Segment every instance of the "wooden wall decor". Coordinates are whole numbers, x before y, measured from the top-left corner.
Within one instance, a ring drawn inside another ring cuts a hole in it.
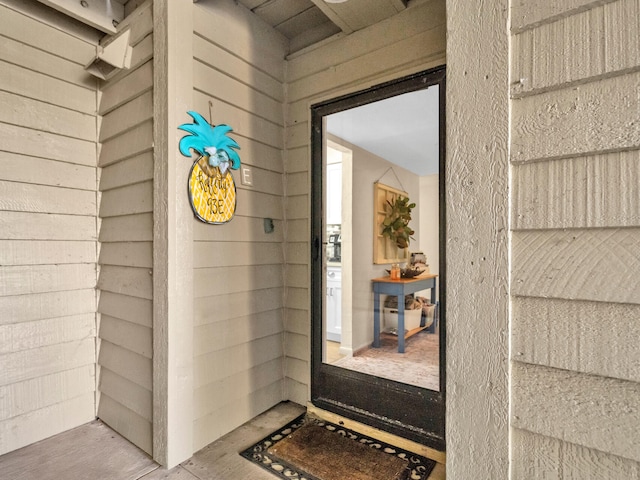
[[[187,113],[194,119],[194,124],[182,124],[178,128],[189,133],[180,139],[179,148],[183,156],[191,157],[191,149],[200,155],[195,161],[189,175],[188,189],[190,202],[195,216],[204,223],[213,224],[223,224],[228,222],[234,217],[236,206],[236,188],[231,169],[236,170],[240,167],[240,157],[234,149],[241,149],[236,141],[227,135],[233,130],[230,126],[223,124],[212,126],[198,112],[191,111]]]
[[[388,264],[408,261],[409,255],[409,248],[398,248],[395,242],[388,237],[382,234],[383,227],[383,223],[387,215],[387,202],[394,203],[399,196],[408,197],[408,193],[398,189],[376,182],[374,185],[374,219],[373,264]]]

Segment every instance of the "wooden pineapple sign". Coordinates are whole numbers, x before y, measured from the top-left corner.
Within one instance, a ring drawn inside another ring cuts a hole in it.
[[[241,149],[236,141],[226,135],[233,130],[227,125],[221,124],[213,127],[198,113],[189,110],[188,114],[193,118],[194,123],[180,125],[178,128],[189,133],[180,140],[179,147],[181,154],[187,157],[191,157],[191,149],[199,154],[192,167],[189,176],[188,189],[191,206],[196,217],[203,222],[211,224],[222,224],[230,221],[234,217],[236,206],[236,188],[231,169],[236,170],[240,167],[240,157],[234,149]]]

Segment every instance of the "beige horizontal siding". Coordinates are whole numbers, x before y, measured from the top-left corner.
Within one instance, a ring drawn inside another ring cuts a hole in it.
[[[147,151],[131,158],[114,163],[102,168],[100,180],[100,191],[107,191],[112,189],[146,181],[153,179],[153,155],[151,151]]]
[[[193,230],[194,241],[198,241],[209,242],[228,241],[231,239],[241,239],[244,241],[260,243],[278,243],[283,241],[284,237],[284,222],[280,220],[274,220],[274,230],[271,234],[264,231],[264,219],[256,217],[246,217],[236,216],[232,221],[218,228],[214,228],[202,223],[195,223]]]
[[[213,294],[220,295],[246,291],[254,291],[264,289],[272,289],[283,285],[282,265],[254,265],[252,266],[224,267],[212,268],[196,268],[194,271],[194,298],[199,298],[209,296]],[[215,284],[215,289],[212,290],[212,285],[209,279],[224,279],[224,281],[220,281]]]
[[[214,90],[204,92],[194,91],[193,96],[193,109],[198,112],[208,112],[211,103],[212,119],[213,124],[218,124],[223,122],[231,126],[237,136],[241,136],[278,149],[282,149],[283,145],[283,126],[266,121],[262,118],[250,112],[228,103],[228,99],[221,100],[213,96]],[[241,160],[244,155],[241,149]]]
[[[301,310],[290,309],[288,313],[285,324],[287,333],[288,332],[309,337],[311,329],[308,320],[308,314],[307,310]]]
[[[99,137],[100,141],[103,143],[117,135],[120,135],[127,131],[148,120],[152,119],[153,115],[153,99],[152,92],[148,91],[104,115]]]
[[[91,364],[22,381],[0,387],[0,421],[27,414],[63,402],[67,399],[79,397],[89,393],[93,393],[95,389],[95,365]]]
[[[211,66],[194,60],[194,89],[202,92],[206,92],[222,101],[232,97],[236,99],[234,103],[236,107],[251,113],[263,119],[263,121],[282,126],[283,122],[281,101],[272,98],[261,92],[258,88],[248,85],[242,80],[233,78],[219,71],[217,66]],[[215,89],[210,92],[210,85],[215,85]]]
[[[512,477],[517,478],[638,478],[639,440],[632,425],[638,422],[636,399],[640,383],[639,360],[633,340],[639,299],[636,282],[640,197],[637,192],[640,139],[638,91],[640,60],[638,35],[640,4],[635,0],[596,1],[572,0],[563,2],[516,3],[512,9],[512,48],[511,79],[512,113],[512,260],[512,360]]]
[[[384,63],[384,70],[394,70],[398,72],[409,69],[416,71],[425,69],[426,65],[433,67],[443,64],[446,50],[445,38],[446,26],[442,24],[431,29],[401,40],[393,44],[388,44],[376,50],[371,50],[365,54],[351,59],[343,64],[337,64],[313,76],[313,82],[306,79],[290,82],[289,87],[290,101],[297,101],[302,98],[315,97],[335,88],[336,85],[348,85],[360,83],[363,78],[380,76],[380,64]],[[378,78],[375,83],[382,83]],[[402,74],[395,73],[396,78]],[[430,48],[424,48],[426,44]]]
[[[227,51],[245,62],[266,73],[277,82],[281,83],[284,79],[284,55],[287,47],[285,38],[254,17],[250,12],[236,8],[229,3],[222,3],[214,9],[208,9],[204,5],[194,9],[194,35],[201,37]]]
[[[194,390],[194,418],[199,419],[213,413],[216,405],[227,404],[241,400],[245,396],[269,386],[281,383],[282,359],[278,358],[249,369],[224,378],[200,388]]]
[[[637,69],[640,64],[640,41],[636,34],[640,29],[640,6],[636,0],[617,0],[568,16],[564,16],[553,22],[544,24],[525,31],[513,37],[514,51],[511,75],[513,79],[511,93],[516,96],[529,94],[543,89],[546,90],[569,84],[582,83],[605,76]],[[535,52],[535,62],[530,62],[531,52]],[[626,28],[619,28],[624,24]]]
[[[0,374],[0,385],[7,385],[87,365],[93,364],[95,360],[95,340],[90,337],[84,339],[46,346],[31,350],[23,350],[2,355],[3,368]]]
[[[0,179],[10,181],[40,185],[54,186],[82,190],[96,191],[96,170],[95,166],[80,165],[30,156],[10,152],[0,151]],[[38,168],[24,168],[28,166],[37,164]]]
[[[512,302],[512,356],[518,361],[562,369],[633,381],[640,382],[640,352],[637,346],[637,340],[640,336],[640,305],[616,304],[602,302],[559,300],[544,298],[522,297],[513,297]]]
[[[94,241],[71,241],[61,240],[57,241],[35,240],[0,240],[0,265],[10,266],[23,265],[40,265],[86,263],[96,263],[96,246]]]
[[[24,43],[26,41],[31,41],[34,36],[26,32],[21,32],[21,39],[13,39],[9,37],[3,38],[3,47],[0,51],[0,60],[9,64],[17,65],[29,70],[53,77],[62,77],[65,81],[95,91],[97,79],[87,74],[82,65],[62,57],[51,54],[38,48]]]
[[[128,380],[105,367],[101,367],[99,389],[113,400],[135,413],[149,422],[152,422],[152,392],[142,387],[136,383]]]
[[[117,432],[148,453],[152,453],[152,373],[153,333],[152,329],[153,269],[153,123],[154,119],[153,64],[153,2],[147,2],[135,10],[119,25],[120,29],[131,28],[132,68],[120,71],[107,82],[103,82],[99,109],[102,119],[99,138],[101,145],[98,164],[101,168],[100,186],[101,200],[99,210],[101,247],[99,256],[100,272],[98,283],[100,294],[98,309],[100,316],[98,363],[100,367],[98,416]]]
[[[0,122],[9,123],[37,131],[43,131],[73,138],[95,142],[96,132],[95,115],[90,113],[84,113],[48,103],[53,100],[50,96],[47,102],[36,100],[0,90],[0,104],[4,105],[0,112]],[[91,89],[86,92],[92,93]]]
[[[310,242],[287,242],[285,245],[285,249],[287,253],[287,259],[288,263],[292,265],[297,264],[307,264],[308,254],[309,254]]]
[[[513,166],[513,195],[512,226],[513,230],[528,229],[537,229],[631,227],[640,225],[640,189],[636,188],[640,181],[640,149],[592,156],[583,156],[543,162],[536,162]]]
[[[248,395],[222,405],[208,414],[194,421],[194,439],[193,447],[195,451],[209,444],[211,438],[218,438],[244,424],[247,418],[251,419],[270,408],[281,401],[283,396],[281,382],[275,382],[261,389],[253,391]]]
[[[277,243],[268,243],[248,242],[238,241],[234,242],[218,243],[214,248],[210,242],[198,241],[194,243],[194,256],[198,258],[199,268],[216,267],[229,267],[236,266],[281,264],[283,260],[284,254],[282,246]]]
[[[121,160],[127,159],[151,150],[153,146],[153,126],[151,121],[146,121],[116,137],[113,137],[104,143],[100,152],[99,163],[99,167],[105,167]]]
[[[95,336],[95,314],[91,313],[62,317],[57,317],[27,322],[13,323],[5,325],[0,325],[0,355],[8,353],[18,352],[65,343],[83,340],[84,338]]]
[[[126,349],[113,344],[105,340],[101,341],[98,364],[108,369],[112,372],[130,381],[151,392],[152,390],[152,371],[151,360],[143,356]]]
[[[39,214],[23,212],[14,212],[0,211],[0,230],[4,239],[67,240],[95,240],[96,234],[95,218],[87,216],[65,215],[49,214],[45,213]]]
[[[100,242],[129,241],[153,241],[153,216],[149,213],[143,213],[141,214],[135,214],[118,217],[110,217],[102,220],[99,235]]]
[[[301,405],[305,405],[310,397],[309,384],[302,383],[288,377],[285,387],[285,391],[286,397],[292,401]]]
[[[640,232],[636,228],[632,229],[558,230],[522,231],[512,233],[512,283],[511,294],[518,296],[527,296],[589,300],[620,303],[640,303],[640,279],[636,273],[640,267],[640,244],[637,239]]]
[[[285,336],[285,340],[287,347],[287,351],[288,357],[305,361],[309,361],[310,355],[310,347],[307,336],[291,332],[286,332]]]
[[[264,218],[270,218],[276,220],[283,220],[282,196],[261,193],[247,189],[237,190],[237,200],[236,215],[240,216]]]
[[[287,197],[285,208],[285,214],[286,218],[291,219],[302,219],[307,218],[309,209],[308,195],[293,196],[292,195]]]
[[[68,109],[87,114],[95,113],[95,90],[71,83],[57,77],[53,77],[39,72],[6,62],[0,60],[0,83],[6,90],[33,100],[52,103]]]
[[[30,412],[4,421],[0,422],[0,455],[78,426],[88,422],[95,418],[94,409],[94,402],[95,392],[92,391]]]
[[[247,82],[247,79],[251,79],[251,88],[261,92],[266,96],[282,103],[284,95],[281,82],[262,70],[209,40],[198,35],[193,36],[193,45],[194,59],[206,65],[224,72],[228,76],[241,82]]]
[[[72,189],[5,181],[0,181],[0,209],[5,211],[24,212],[81,215],[91,216],[96,214],[96,195],[94,191]]]
[[[512,162],[523,162],[535,160],[588,155],[628,149],[637,149],[640,144],[640,124],[637,120],[640,107],[640,99],[637,93],[637,86],[640,82],[640,72],[636,72],[604,79],[574,88],[568,88],[514,100],[512,104]]]
[[[202,297],[194,299],[194,324],[196,329],[203,325],[230,320],[235,318],[258,315],[262,313],[282,308],[283,304],[283,287],[277,287],[251,291],[247,291]]]
[[[46,24],[46,20],[26,14],[5,6],[0,6],[2,13],[0,17],[0,29],[5,37],[10,38],[53,55],[62,57],[79,65],[85,65],[95,54],[95,46],[86,41],[81,41],[72,34]],[[39,33],[35,36],[33,32]]]
[[[288,358],[286,365],[286,377],[302,384],[309,385],[311,380],[311,367],[308,361],[302,360],[295,358]]]
[[[35,157],[43,157],[47,159],[96,167],[96,146],[94,142],[66,137],[44,131],[35,131],[24,127],[6,124],[0,124],[0,144],[3,150],[12,153],[19,153]],[[0,77],[0,85],[3,81]]]
[[[132,322],[122,320],[102,314],[101,318],[99,335],[101,339],[150,359],[152,358],[152,332],[151,328]]]
[[[640,417],[640,384],[576,372],[514,362],[512,366],[512,425],[518,428],[640,462],[640,432],[637,428]]]
[[[104,243],[101,247],[99,261],[101,265],[127,266],[147,268],[151,269],[153,265],[153,254],[152,250],[153,246],[152,242],[112,242],[110,243]]]
[[[95,287],[96,264],[64,264],[62,265],[25,265],[0,267],[0,296],[22,295],[55,291],[72,290],[78,290]]]
[[[151,212],[153,207],[153,181],[146,181],[141,183],[121,187],[109,190],[103,192],[100,207],[100,214],[101,218],[146,213]]]
[[[98,288],[101,290],[150,300],[152,297],[152,279],[151,270],[147,268],[143,268],[126,266],[102,265],[98,282]]]
[[[553,0],[543,0],[533,4],[529,2],[513,2],[511,14],[511,29],[514,33],[527,28],[532,28],[541,24],[554,22],[573,15],[598,7],[603,4],[609,3],[614,0],[566,0],[562,2],[557,2]]]
[[[571,480],[594,479],[615,479],[636,480],[640,479],[640,466],[638,462],[564,441],[532,433],[525,430],[513,429],[512,434],[512,444],[513,460],[511,478],[515,480]]]
[[[285,307],[289,309],[304,310],[308,312],[311,299],[310,290],[309,286],[306,285],[302,287],[287,287],[287,295]]]
[[[196,326],[194,330],[194,355],[198,356],[236,346],[262,338],[272,336],[282,332],[282,321],[280,308],[250,315],[221,320],[211,317],[212,322]]]
[[[257,338],[254,342],[249,342],[197,356],[194,360],[194,385],[196,389],[216,381],[236,374],[259,365],[282,357],[282,339],[280,334]]]
[[[237,190],[237,207],[233,221],[216,227],[194,221],[193,231],[194,289],[194,377],[193,448],[197,450],[282,400],[283,352],[282,340],[283,260],[282,242],[285,237],[282,202],[284,190],[282,156],[284,143],[283,86],[286,40],[241,6],[228,2],[213,5],[195,4],[193,46],[193,108],[214,125],[225,123],[233,128],[231,135],[240,145],[239,155],[243,164],[252,168],[254,186],[242,186],[239,172],[233,172]],[[265,218],[274,220],[274,233],[264,233]]]
[[[148,454],[152,454],[152,430],[151,423],[146,419],[131,410],[124,407],[117,401],[113,399],[105,393],[101,393],[98,411],[98,417],[113,429],[133,443]]]
[[[102,314],[146,326],[151,328],[152,310],[152,302],[149,300],[131,296],[123,295],[106,291],[101,291],[100,296],[99,305],[98,309]]]
[[[42,319],[89,313],[95,313],[96,307],[95,291],[92,287],[87,289],[49,292],[27,295],[21,295],[5,297],[0,297],[0,309],[3,313],[0,318],[1,325],[23,322],[28,322]]]
[[[101,115],[105,115],[120,106],[132,100],[153,88],[153,64],[150,60],[133,70],[128,70],[126,76],[112,79],[107,86],[102,89],[102,95],[100,103],[99,112]]]

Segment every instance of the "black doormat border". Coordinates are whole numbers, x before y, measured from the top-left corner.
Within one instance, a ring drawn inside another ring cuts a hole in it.
[[[407,460],[411,471],[407,478],[413,480],[426,480],[436,465],[435,461],[414,453],[380,441],[334,424],[303,413],[287,424],[240,453],[241,456],[263,468],[282,479],[305,480],[322,480],[305,472],[299,468],[287,462],[268,452],[270,448],[302,426],[311,423],[315,425],[322,426],[331,431],[351,439],[378,449],[383,452]]]

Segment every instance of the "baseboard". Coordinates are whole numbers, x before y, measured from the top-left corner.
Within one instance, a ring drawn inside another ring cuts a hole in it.
[[[416,442],[398,436],[346,418],[319,408],[308,402],[307,407],[307,413],[332,423],[343,426],[349,429],[398,447],[404,449],[433,460],[443,465],[446,465],[446,453],[420,444]]]

